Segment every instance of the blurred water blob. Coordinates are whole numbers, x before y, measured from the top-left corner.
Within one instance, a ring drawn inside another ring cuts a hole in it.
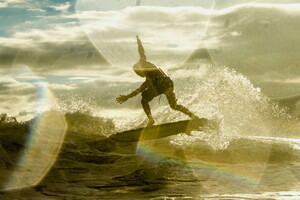
[[[26,142],[23,150],[17,160],[17,163],[13,166],[13,170],[3,185],[1,189],[6,190],[20,189],[21,188],[30,187],[38,184],[46,175],[56,160],[62,145],[66,131],[67,125],[63,113],[60,111],[47,111],[56,104],[56,99],[45,83],[41,80],[36,79],[33,85],[36,89],[35,94],[35,112],[37,115],[32,122],[28,133],[22,133],[27,135]],[[26,75],[35,76],[35,74],[27,67],[22,67],[22,73],[26,72]]]
[[[163,0],[157,1],[149,0],[145,0],[138,2],[135,0],[127,0],[123,1],[113,0],[108,3],[106,1],[80,0],[77,3],[77,13],[82,25],[83,29],[100,52],[113,64],[122,66],[134,64],[138,58],[135,39],[135,35],[140,35],[145,46],[148,57],[154,62],[162,64],[167,63],[179,63],[185,60],[187,56],[191,54],[200,43],[203,36],[204,36],[210,21],[210,14],[203,14],[205,8],[212,10],[214,6],[214,1],[196,1],[192,0],[178,1]],[[188,14],[189,11],[198,13],[198,19],[192,23],[189,23],[188,18],[192,18]],[[192,32],[186,30],[185,26],[194,27]]]

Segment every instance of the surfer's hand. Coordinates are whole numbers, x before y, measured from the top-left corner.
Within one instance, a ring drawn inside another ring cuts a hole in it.
[[[116,98],[117,103],[121,104],[126,101],[127,101],[129,97],[125,95],[120,95],[120,96]]]

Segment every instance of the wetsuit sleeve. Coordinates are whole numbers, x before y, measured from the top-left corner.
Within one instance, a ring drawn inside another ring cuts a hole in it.
[[[146,80],[141,86],[129,94],[128,93],[128,98],[129,98],[133,97],[142,92],[148,87],[148,83]]]
[[[138,47],[138,51],[140,56],[140,59],[146,60],[145,50],[144,49],[141,41],[138,35],[137,37],[136,35]]]

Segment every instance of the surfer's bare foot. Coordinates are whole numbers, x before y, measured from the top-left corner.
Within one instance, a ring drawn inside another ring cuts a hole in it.
[[[148,126],[152,126],[156,123],[155,122],[153,119],[149,119],[149,121],[147,125]]]
[[[189,136],[192,136],[191,131],[186,131],[185,134]]]

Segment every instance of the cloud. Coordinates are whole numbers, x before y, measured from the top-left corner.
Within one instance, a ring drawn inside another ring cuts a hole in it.
[[[96,46],[112,63],[122,65],[131,65],[135,63],[138,58],[134,35],[139,34],[142,40],[149,58],[155,63],[161,65],[171,65],[182,62],[197,48],[209,48],[218,49],[223,52],[236,52],[235,57],[231,57],[226,60],[231,61],[243,60],[245,56],[258,55],[264,53],[270,45],[270,43],[276,44],[277,49],[281,48],[284,44],[283,38],[293,38],[297,40],[298,31],[294,27],[299,26],[298,14],[300,9],[300,4],[261,4],[250,3],[235,6],[219,10],[209,10],[197,7],[179,7],[175,8],[143,6],[141,7],[129,7],[125,9],[116,11],[79,11],[77,15],[82,23],[82,27],[89,36]],[[252,45],[249,49],[247,45]],[[219,59],[217,54],[214,56]]]
[[[26,120],[30,119],[38,113],[44,110],[51,108],[56,105],[52,98],[52,91],[57,91],[62,93],[66,93],[68,91],[76,89],[77,88],[67,84],[48,83],[45,77],[38,76],[35,74],[28,68],[21,67],[21,68],[12,70],[10,75],[4,75],[0,77],[0,113],[6,113],[10,116],[16,116],[20,120]]]
[[[90,80],[90,78],[88,77],[73,77],[69,78],[69,80]]]
[[[2,2],[0,2],[0,8],[3,8],[7,7],[11,5],[23,3],[27,2],[29,0],[2,0]]]
[[[46,86],[50,89],[54,91],[60,91],[64,93],[64,92],[69,91],[75,89],[72,85],[65,84],[51,83],[45,83]]]
[[[34,84],[23,82],[18,81],[14,78],[12,76],[6,75],[0,77],[0,100],[1,98],[0,105],[0,112],[2,113],[6,113],[10,115],[16,115],[20,112],[19,111],[29,107],[34,108],[33,104],[37,101],[30,101],[28,100],[35,97],[35,95],[36,89],[34,85]]]
[[[52,24],[50,29],[43,30],[39,29],[26,30],[26,32],[15,32],[11,38],[0,38],[1,43],[0,52],[0,62],[5,67],[21,64],[29,66],[40,72],[52,71],[63,69],[68,69],[72,70],[92,66],[107,65],[109,62],[105,59],[112,60],[120,60],[119,64],[123,66],[131,66],[138,58],[136,43],[134,34],[123,27],[129,24],[135,23],[144,27],[148,31],[147,35],[142,36],[147,53],[150,59],[159,64],[171,61],[175,63],[178,58],[182,60],[199,44],[191,41],[196,40],[199,35],[191,34],[189,30],[195,28],[203,29],[205,25],[200,19],[199,22],[191,22],[191,17],[183,17],[181,22],[168,25],[166,23],[174,17],[175,13],[174,11],[146,8],[142,8],[145,10],[135,10],[127,9],[125,13],[111,12],[84,12],[78,15],[84,20],[92,21],[94,23],[85,23],[84,21],[80,27],[75,24],[62,23],[60,24]],[[149,20],[151,18],[150,14],[156,12],[157,15],[168,16],[168,12],[170,17],[161,23],[150,23]],[[137,16],[144,12],[150,12],[145,19],[135,21]],[[64,19],[74,20],[76,16],[67,14],[60,16]],[[178,34],[182,36],[171,40],[167,33],[174,34]],[[185,8],[182,12],[187,15],[188,12]],[[157,30],[160,30],[159,37],[154,37],[158,34]]]
[[[107,61],[97,50],[91,43],[84,33],[77,27],[64,28],[58,27],[51,30],[32,30],[28,32],[16,32],[13,38],[0,38],[1,43],[0,50],[0,63],[2,67],[2,70],[21,65],[29,66],[37,72],[44,73],[49,72],[62,71],[70,69],[74,70],[82,68],[86,70],[95,68],[95,67],[110,65]]]
[[[65,12],[69,11],[68,10],[71,6],[70,2],[67,2],[63,4],[57,5],[48,6],[48,7],[53,9],[57,11]]]
[[[13,77],[6,75],[0,77],[0,82],[2,94],[5,92],[10,92],[10,90],[19,90],[19,91],[23,90],[32,89],[32,84],[28,83],[22,83],[16,80]]]
[[[206,46],[210,53],[209,58],[213,59],[216,65],[225,65],[233,68],[250,78],[255,77],[279,79],[290,79],[295,76],[299,76],[299,69],[300,37],[299,39],[300,32],[298,28],[300,25],[299,16],[300,18],[300,4],[244,4],[218,11],[212,18],[212,24],[214,25],[209,27],[207,37],[208,39],[217,38],[215,46]],[[198,58],[194,56],[194,61]],[[196,50],[195,54],[200,50]],[[200,59],[202,58],[200,54]]]
[[[29,8],[26,10],[36,12],[45,13],[46,11],[46,10],[39,8]]]
[[[41,73],[45,72],[50,73],[64,73],[68,70],[72,73],[76,71],[80,76],[80,71],[93,72],[98,68],[102,71],[111,67],[99,67],[107,64],[111,61],[125,67],[130,67],[138,60],[138,56],[135,35],[139,34],[143,42],[149,60],[164,67],[180,63],[190,56],[195,50],[200,49],[193,57],[197,60],[197,55],[203,56],[201,52],[206,52],[204,57],[213,59],[217,64],[230,66],[249,76],[265,73],[293,66],[290,70],[284,69],[286,74],[295,74],[298,68],[297,58],[299,51],[299,31],[294,27],[299,27],[299,4],[290,5],[280,4],[244,4],[220,10],[207,10],[195,7],[179,7],[175,8],[157,7],[145,7],[147,6],[129,8],[119,11],[84,11],[69,15],[65,14],[58,16],[64,19],[74,20],[78,16],[81,21],[81,27],[72,22],[50,25],[51,29],[34,29],[23,32],[16,32],[12,38],[0,38],[1,45],[0,50],[0,63],[6,68],[14,65],[23,64],[31,67]],[[207,55],[205,48],[212,49]]]
[[[105,53],[106,57],[114,64],[127,65],[131,65],[135,63],[138,58],[135,37],[136,33],[140,35],[146,49],[147,55],[153,62],[161,64],[182,62],[194,49],[203,44],[201,40],[206,27],[210,12],[200,8],[187,7],[181,8],[138,7],[134,7],[118,11],[110,11],[106,12],[98,11],[89,11],[79,12],[78,16],[81,20],[83,29],[87,32],[96,46]],[[114,49],[119,49],[118,53]]]

